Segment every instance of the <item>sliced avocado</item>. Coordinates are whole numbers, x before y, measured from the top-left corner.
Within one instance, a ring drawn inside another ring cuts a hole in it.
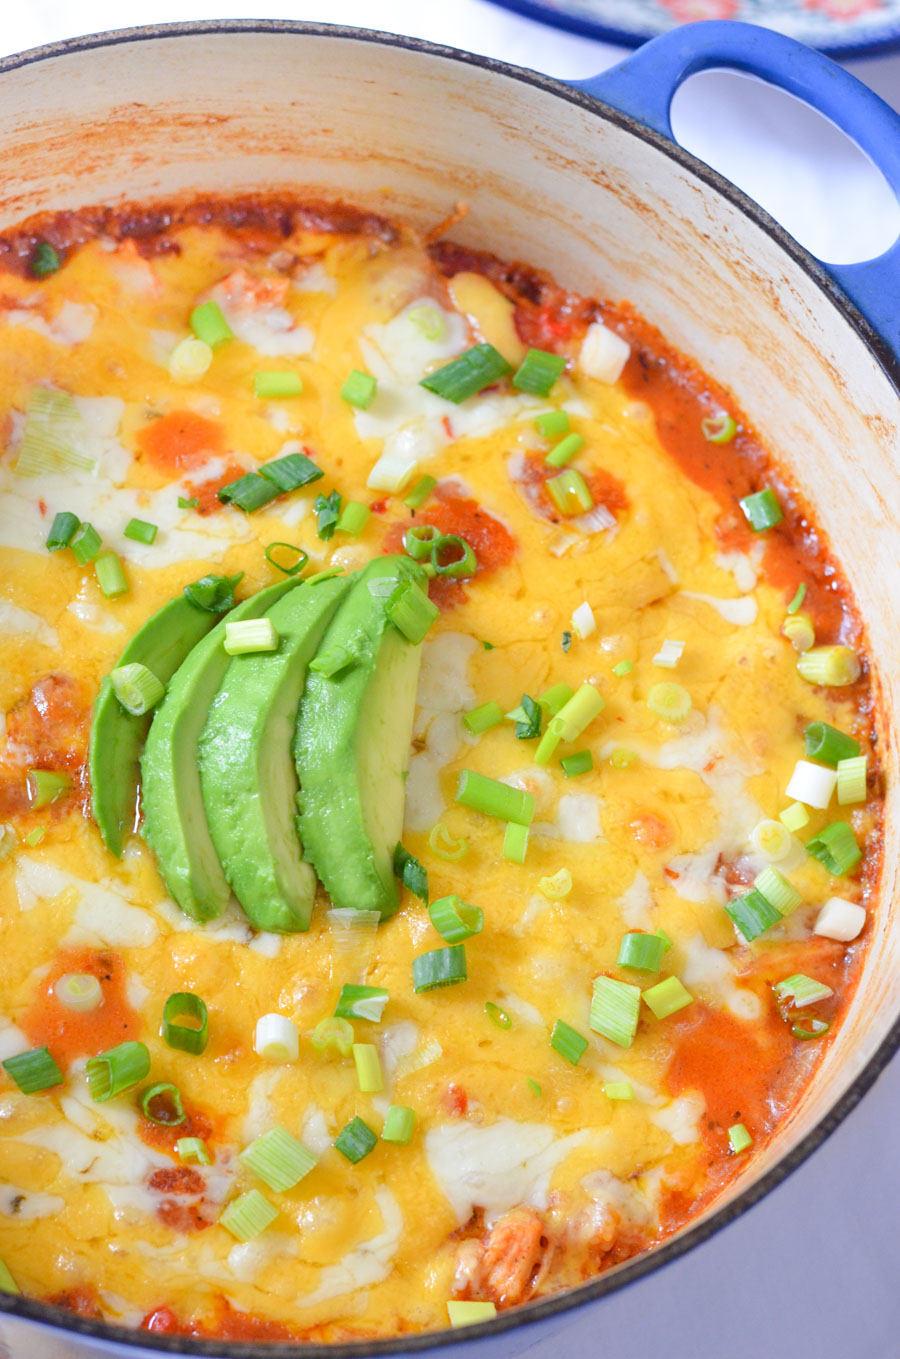
[[[137,717],[127,712],[117,700],[108,675],[102,682],[94,707],[90,738],[89,763],[93,815],[106,845],[117,857],[121,857],[125,834],[136,826],[138,807],[139,758],[152,718],[152,712]],[[138,662],[150,669],[165,685],[193,647],[218,622],[218,615],[195,605],[181,595],[158,610],[132,638],[117,662],[117,667]]]
[[[291,740],[309,663],[353,578],[335,578],[302,585],[266,611],[280,639],[277,651],[233,657],[211,706],[200,736],[200,782],[209,831],[226,878],[250,920],[259,929],[284,933],[308,929],[316,886],[315,873],[304,859],[294,815],[297,780],[291,756]]]
[[[141,761],[142,787],[143,835],[154,852],[169,893],[187,915],[201,921],[220,916],[232,895],[208,829],[202,798],[199,768],[199,738],[211,704],[232,660],[224,650],[224,620],[197,643],[171,679],[164,699],[154,714]],[[246,599],[227,616],[229,622],[260,617],[288,592],[302,584],[298,578],[281,581]]]
[[[299,713],[294,743],[294,755],[300,787],[298,824],[306,853],[336,906],[379,911],[384,919],[396,910],[399,898],[393,871],[393,854],[402,832],[405,796],[404,776],[409,758],[421,648],[408,642],[386,617],[387,600],[394,586],[409,579],[425,584],[424,570],[407,557],[387,556],[372,561],[365,568],[325,634],[320,651],[321,658],[348,655],[352,663],[331,675],[311,669]]]

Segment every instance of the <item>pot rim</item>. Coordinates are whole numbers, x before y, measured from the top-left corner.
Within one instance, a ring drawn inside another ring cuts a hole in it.
[[[346,1359],[414,1353],[472,1342],[561,1315],[624,1288],[687,1253],[744,1214],[799,1167],[851,1113],[900,1047],[900,1013],[852,1084],[796,1146],[761,1177],[732,1200],[661,1244],[573,1289],[500,1313],[490,1321],[464,1327],[337,1344],[224,1342],[153,1333],[104,1321],[99,1322],[23,1296],[0,1292],[0,1312],[64,1332],[142,1352],[223,1359],[256,1359],[268,1352],[280,1359]],[[570,103],[648,142],[742,211],[775,241],[821,290],[871,352],[900,397],[900,360],[877,330],[844,293],[822,263],[795,240],[764,209],[728,179],[655,130],[565,81],[492,58],[409,36],[327,23],[284,20],[234,19],[177,22],[111,30],[62,40],[0,59],[0,75],[30,65],[99,48],[170,38],[258,33],[346,39],[402,49],[475,67],[522,82]]]

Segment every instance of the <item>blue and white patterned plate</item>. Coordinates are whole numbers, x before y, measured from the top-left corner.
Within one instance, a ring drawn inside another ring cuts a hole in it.
[[[835,56],[863,56],[900,48],[900,0],[492,0],[504,8],[557,27],[605,41],[635,46],[681,23],[707,19],[736,19],[763,25]]]

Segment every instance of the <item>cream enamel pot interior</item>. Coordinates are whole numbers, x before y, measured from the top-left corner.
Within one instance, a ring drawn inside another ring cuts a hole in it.
[[[250,21],[135,30],[81,39],[13,57],[0,64],[0,229],[38,211],[261,188],[338,198],[430,226],[463,197],[472,209],[454,237],[550,269],[563,282],[586,293],[630,301],[676,345],[734,393],[773,452],[816,508],[866,618],[882,701],[881,743],[888,779],[882,898],[858,993],[812,1089],[791,1113],[776,1143],[712,1211],[664,1247],[564,1296],[528,1306],[470,1331],[334,1347],[343,1356],[434,1349],[446,1343],[499,1356],[518,1354],[565,1327],[567,1313],[642,1275],[707,1237],[785,1177],[853,1107],[898,1045],[900,925],[895,901],[900,865],[895,714],[900,706],[900,597],[896,548],[900,500],[900,369],[888,310],[893,251],[876,264],[826,272],[742,194],[671,142],[667,108],[676,85],[696,68],[725,65],[765,74],[824,109],[851,111],[849,129],[899,185],[900,121],[870,93],[823,58],[770,33],[739,24],[699,24],[659,38],[613,72],[578,89],[515,68],[407,39],[324,26]],[[187,1341],[102,1325],[0,1293],[0,1353],[39,1359],[155,1351],[228,1356],[314,1354],[317,1349]],[[878,155],[878,133],[893,133],[890,152]]]

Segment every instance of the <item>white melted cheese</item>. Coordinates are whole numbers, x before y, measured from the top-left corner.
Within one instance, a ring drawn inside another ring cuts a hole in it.
[[[85,880],[42,860],[21,856],[17,861],[15,882],[21,911],[32,909],[39,900],[53,900],[70,890],[77,899],[73,925],[65,939],[65,943],[84,943],[109,947],[143,947],[152,943],[158,935],[158,926],[150,912],[132,905],[118,892],[107,886]]]
[[[653,1216],[646,1198],[633,1184],[624,1182],[607,1169],[599,1169],[586,1174],[581,1181],[581,1186],[594,1202],[599,1206],[613,1210],[622,1222],[632,1225],[646,1225]]]
[[[755,563],[752,556],[742,552],[733,551],[717,553],[714,558],[715,565],[722,569],[731,573],[739,590],[743,593],[748,593],[755,588],[758,580],[758,574],[757,565],[759,557]]]
[[[22,639],[31,639],[46,647],[58,649],[60,644],[57,630],[39,616],[30,611],[21,608],[7,601],[0,601],[0,633]],[[0,527],[0,539],[3,531]]]
[[[733,1013],[742,1019],[753,1019],[759,1017],[762,1007],[758,996],[752,990],[736,985],[734,964],[728,951],[706,945],[703,935],[698,933],[687,940],[678,941],[685,960],[679,976],[693,995],[699,992],[722,1003]]]
[[[594,794],[573,794],[562,795],[559,800],[556,823],[561,837],[564,841],[579,843],[592,843],[602,839],[603,835],[600,820],[600,799]]]
[[[635,875],[629,888],[621,894],[616,903],[624,923],[632,930],[652,931],[654,904],[648,880],[639,869]]]
[[[91,305],[80,304],[66,299],[55,316],[49,323],[34,311],[26,309],[18,309],[7,312],[5,319],[10,326],[32,330],[56,344],[72,347],[91,336],[98,309]]]
[[[751,596],[734,599],[727,599],[690,591],[682,591],[683,597],[697,600],[706,604],[718,612],[725,621],[736,626],[749,626],[756,621],[758,610],[756,599]]]
[[[304,270],[298,273],[293,281],[295,289],[300,292],[323,293],[330,295],[336,295],[338,287],[337,280],[329,275],[322,262],[317,260],[306,266]]]
[[[7,1217],[13,1217],[21,1221],[25,1221],[54,1216],[62,1212],[65,1207],[65,1200],[57,1196],[35,1191],[26,1191],[8,1183],[0,1183],[0,1212]]]
[[[550,1181],[553,1171],[570,1153],[589,1138],[590,1132],[582,1131],[557,1140],[552,1127],[501,1118],[489,1126],[456,1121],[435,1127],[427,1132],[425,1142],[427,1159],[434,1178],[451,1206],[460,1225],[467,1221],[476,1207],[483,1208],[488,1225],[514,1206],[528,1204],[540,1210],[547,1208]]]
[[[324,1111],[316,1105],[311,1105],[307,1108],[302,1127],[301,1140],[304,1146],[315,1155],[321,1157],[329,1150],[333,1142],[333,1137]]]
[[[428,830],[438,821],[446,806],[440,780],[441,770],[454,759],[466,738],[460,715],[475,704],[475,694],[468,680],[468,663],[477,648],[476,639],[464,634],[447,631],[424,643],[417,697],[414,739],[425,744],[411,756],[406,784],[405,826],[414,831]]]
[[[101,633],[112,633],[122,631],[124,627],[111,608],[100,603],[97,598],[99,592],[93,583],[85,581],[77,596],[66,607],[86,628]]]
[[[297,1299],[302,1305],[310,1306],[381,1282],[391,1273],[393,1259],[401,1240],[404,1223],[403,1216],[396,1198],[387,1188],[382,1187],[375,1190],[375,1200],[382,1217],[382,1230],[373,1237],[358,1245],[337,1264],[322,1269],[318,1286],[313,1292]]]
[[[252,1081],[247,1091],[247,1112],[242,1123],[242,1142],[246,1145],[271,1128],[276,1123],[273,1101],[274,1093],[284,1074],[283,1068],[274,1066],[259,1073]]]
[[[14,1024],[4,1017],[0,1015],[0,1062],[12,1056],[29,1050],[30,1045],[23,1032]]]
[[[671,1101],[666,1105],[649,1115],[651,1122],[669,1134],[676,1145],[687,1145],[700,1139],[698,1124],[705,1109],[705,1101],[699,1092],[690,1092]]]
[[[245,297],[236,290],[232,292],[220,284],[211,290],[210,297],[218,303],[235,337],[255,349],[258,354],[270,357],[306,355],[312,351],[315,339],[313,331],[307,327],[296,323],[290,312],[279,304],[267,304],[254,301],[249,294]]]

